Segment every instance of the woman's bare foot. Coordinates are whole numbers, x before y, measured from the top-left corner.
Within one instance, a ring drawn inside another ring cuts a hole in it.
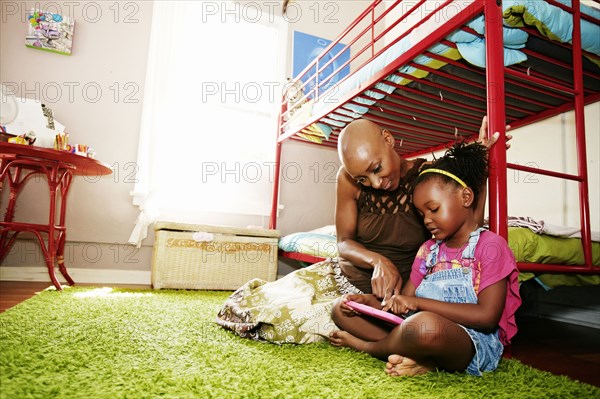
[[[358,338],[346,331],[339,330],[331,333],[329,337],[331,344],[335,346],[342,347],[347,347],[352,348],[356,350],[366,352],[365,347],[366,342]]]
[[[386,364],[385,372],[391,376],[413,376],[417,375],[424,374],[435,369],[432,365],[423,365],[418,363],[412,359],[395,354],[388,356],[388,361]]]

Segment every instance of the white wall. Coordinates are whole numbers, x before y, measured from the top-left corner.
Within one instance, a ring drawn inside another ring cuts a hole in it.
[[[553,224],[580,227],[578,183],[521,171],[509,170],[507,174],[507,182],[509,199],[508,214],[515,216],[527,216]],[[512,163],[571,174],[578,174],[575,144],[575,131],[574,112],[569,112],[511,132],[513,136],[512,145],[507,154],[507,161]],[[586,106],[585,112],[588,181],[589,185],[590,221],[592,230],[600,231],[600,196],[599,192],[600,172],[600,102]]]

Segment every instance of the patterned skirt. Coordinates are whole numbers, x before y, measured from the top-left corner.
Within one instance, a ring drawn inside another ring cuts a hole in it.
[[[330,333],[338,329],[332,320],[331,313],[334,301],[342,295],[361,293],[361,291],[352,285],[342,274],[336,259],[327,260],[293,272],[274,282],[268,282],[258,279],[251,280],[238,289],[228,298],[217,316],[216,322],[224,328],[232,330],[242,337],[279,344],[288,343],[302,344],[326,341]]]

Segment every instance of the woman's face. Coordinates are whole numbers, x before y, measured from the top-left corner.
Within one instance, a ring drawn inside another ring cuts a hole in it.
[[[377,135],[369,139],[355,145],[351,153],[345,154],[344,161],[344,166],[348,174],[359,183],[362,185],[388,191],[393,191],[398,188],[400,177],[400,158],[393,148],[394,142],[393,138],[389,132],[384,130],[381,135]]]

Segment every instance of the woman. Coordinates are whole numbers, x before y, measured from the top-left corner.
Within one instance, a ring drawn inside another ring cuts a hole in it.
[[[372,293],[384,302],[400,292],[403,282],[408,281],[412,262],[421,244],[431,237],[413,208],[409,196],[411,186],[425,160],[419,159],[409,161],[401,158],[394,150],[394,139],[391,133],[369,120],[361,119],[353,122],[343,129],[338,139],[338,149],[342,165],[338,173],[335,214],[339,256],[291,273],[279,280],[269,283],[256,279],[247,283],[231,295],[217,315],[217,323],[244,337],[276,343],[308,343],[328,340],[329,334],[337,329],[331,318],[331,311],[334,300],[345,294]],[[487,121],[484,117],[480,131],[480,140],[489,147],[498,139],[498,133],[486,141]],[[477,207],[478,217],[482,220],[485,197]]]

